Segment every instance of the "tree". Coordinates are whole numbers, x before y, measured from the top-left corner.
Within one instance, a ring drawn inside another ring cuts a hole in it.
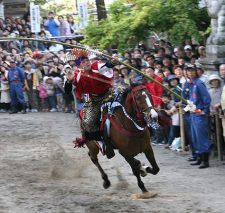
[[[30,2],[32,2],[37,5],[42,5],[48,2],[48,0],[30,0]]]
[[[139,42],[145,40],[149,36],[151,32],[162,33],[167,36],[170,41],[174,44],[179,45],[188,37],[195,38],[198,42],[203,38],[203,32],[209,27],[209,18],[206,9],[200,9],[198,6],[198,0],[159,0],[157,1],[153,0],[116,0],[111,6],[109,10],[110,14],[107,19],[97,22],[90,21],[85,31],[86,38],[84,42],[92,45],[94,44],[103,48],[105,48],[113,45],[123,51],[124,50],[135,45]]]
[[[97,12],[98,19],[99,21],[103,19],[106,19],[107,18],[106,7],[105,9],[105,4],[104,0],[96,0],[96,4]]]

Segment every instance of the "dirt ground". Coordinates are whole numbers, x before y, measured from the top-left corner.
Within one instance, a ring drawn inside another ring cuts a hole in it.
[[[156,158],[161,170],[157,176],[149,175],[143,178],[145,185],[149,190],[158,194],[155,198],[143,200],[132,200],[131,195],[140,191],[136,183],[136,179],[132,174],[130,167],[121,156],[117,153],[113,159],[109,160],[103,156],[99,156],[100,161],[110,179],[112,185],[108,190],[103,189],[100,175],[95,167],[89,159],[87,155],[87,148],[83,149],[74,149],[71,142],[74,135],[79,136],[79,126],[74,114],[54,113],[31,113],[26,115],[18,114],[13,115],[5,114],[0,114],[0,213],[84,213],[103,213],[101,212],[114,213],[122,212],[129,213],[143,213],[147,212],[164,213],[192,213],[196,212],[201,213],[221,213],[225,212],[225,204],[224,200],[225,194],[225,164],[214,159],[210,161],[211,165],[209,169],[201,170],[192,166],[186,161],[188,153],[178,153],[165,149],[161,146],[153,146]],[[147,164],[143,154],[136,157]]]

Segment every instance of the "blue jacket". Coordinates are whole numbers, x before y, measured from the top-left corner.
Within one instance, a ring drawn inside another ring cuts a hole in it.
[[[193,78],[192,82],[185,82],[183,90],[183,97],[193,102],[196,106],[196,108],[201,110],[208,114],[210,110],[210,107],[211,99],[207,89],[203,81],[202,81],[198,78],[194,79]]]
[[[46,21],[45,26],[46,26],[48,31],[50,32],[53,37],[58,36],[59,36],[59,27],[60,23],[56,20],[54,19],[50,19]]]
[[[9,82],[16,81],[17,81],[23,84],[24,82],[25,77],[23,69],[20,69],[22,68],[16,66],[15,68],[9,68],[8,77]]]

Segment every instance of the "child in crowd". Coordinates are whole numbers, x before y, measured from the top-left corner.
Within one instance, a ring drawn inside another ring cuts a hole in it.
[[[170,114],[172,121],[172,125],[170,129],[169,137],[167,146],[165,147],[169,147],[172,143],[175,138],[180,137],[180,127],[179,112],[177,108],[178,102],[181,100],[174,95],[172,95],[172,99],[174,102],[173,107],[167,111],[166,111],[169,116]],[[182,90],[179,84],[179,79],[174,75],[169,75],[168,78],[168,82],[171,89],[173,91],[177,94],[181,95]]]
[[[57,110],[60,112],[62,112],[64,108],[63,95],[64,95],[63,82],[61,78],[59,77],[54,77],[53,80],[55,88],[55,92],[57,103]]]
[[[1,76],[0,83],[0,99],[1,107],[0,112],[5,112],[9,110],[10,108],[10,103],[11,101],[9,87],[9,83],[7,79],[8,72],[4,66],[2,66],[4,65],[0,66],[0,72]]]
[[[38,83],[38,77],[35,69],[32,69],[32,65],[30,61],[26,61],[24,65],[25,67],[25,90],[27,94],[28,100],[28,107],[31,108],[31,112],[38,112],[37,108],[38,108],[37,90]]]
[[[50,108],[50,112],[55,112],[57,111],[56,107],[56,103],[55,88],[53,81],[53,79],[49,77],[48,77],[45,82],[46,86],[47,93],[48,97],[48,103]]]
[[[164,144],[165,142],[166,147],[168,147],[168,143],[170,130],[171,126],[171,115],[169,111],[174,105],[174,101],[172,100],[171,99],[171,95],[169,93],[165,92],[164,92],[161,97],[162,99],[163,104],[162,107],[161,111],[164,115],[165,116],[170,118],[169,121],[170,119],[170,124],[166,124],[168,125],[164,127],[163,130]]]
[[[43,82],[43,80],[40,80],[40,84],[38,88],[39,92],[39,97],[41,101],[41,104],[42,112],[47,112],[49,111],[48,106],[48,96],[46,88]]]

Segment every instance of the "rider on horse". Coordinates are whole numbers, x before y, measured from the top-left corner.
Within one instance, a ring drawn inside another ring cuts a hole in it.
[[[114,60],[103,63],[96,61],[91,63],[88,57],[88,52],[84,50],[77,49],[73,49],[72,53],[75,58],[76,67],[74,74],[68,73],[66,75],[67,80],[65,84],[65,91],[72,91],[72,85],[74,85],[76,97],[80,100],[84,94],[87,95],[84,105],[83,112],[81,120],[81,124],[82,138],[77,138],[74,142],[76,146],[81,146],[87,141],[95,140],[96,141],[101,141],[105,145],[102,139],[100,132],[100,124],[101,110],[101,106],[103,102],[110,94],[110,89],[112,86],[113,73],[113,69],[112,69],[115,64]],[[114,150],[108,149],[106,145],[106,154],[108,158],[114,157]]]

